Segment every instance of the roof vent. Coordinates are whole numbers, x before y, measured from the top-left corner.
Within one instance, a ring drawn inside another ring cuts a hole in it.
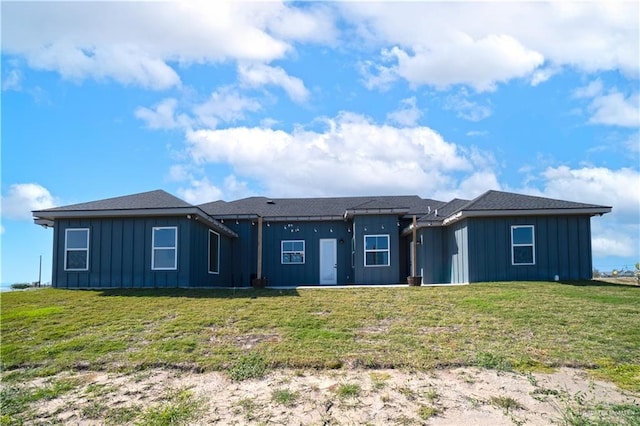
[[[274,201],[270,199],[266,201],[267,204],[274,205],[275,203],[275,201]]]

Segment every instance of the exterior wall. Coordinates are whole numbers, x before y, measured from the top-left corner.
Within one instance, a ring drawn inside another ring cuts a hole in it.
[[[466,283],[470,282],[469,269],[469,258],[472,248],[469,247],[468,227],[467,226],[468,220],[464,220],[450,225],[446,230],[445,250],[447,263],[444,277],[445,282],[456,283]]]
[[[422,228],[417,231],[417,237],[420,244],[417,245],[417,274],[422,274],[424,284],[445,283],[450,282],[449,273],[449,261],[446,255],[446,247],[444,237],[447,229],[439,227]]]
[[[351,231],[350,226],[346,221],[284,222],[263,222],[263,277],[267,279],[270,286],[315,285],[320,283],[320,239],[336,239],[337,284],[347,284],[351,282],[353,275],[351,265]],[[281,241],[303,240],[305,244],[305,256],[303,264],[282,264],[281,253]]]
[[[400,240],[398,222],[398,217],[394,215],[364,215],[355,217],[353,222],[354,232],[353,234],[355,246],[354,267],[354,283],[359,284],[397,284],[401,282],[406,282],[406,277],[400,278]],[[389,266],[364,266],[364,257],[365,253],[364,240],[364,235],[389,235]]]
[[[224,224],[238,234],[238,238],[233,239],[230,244],[231,249],[230,278],[230,285],[234,287],[251,287],[251,278],[256,276],[257,272],[257,230],[256,221],[247,220],[225,220]]]
[[[198,221],[192,221],[191,224],[190,272],[191,270],[190,286],[197,287],[215,287],[220,286],[225,287],[232,286],[232,270],[230,266],[233,264],[232,240],[216,231],[220,236],[219,259],[219,271],[217,274],[209,273],[209,227]]]
[[[181,216],[176,217],[142,218],[103,218],[56,220],[54,229],[53,286],[60,288],[141,288],[184,287],[193,285],[219,285],[226,278],[225,273],[218,277],[191,276],[193,270],[202,268],[206,274],[208,267],[207,241],[208,228],[202,224]],[[151,269],[152,243],[152,228],[159,226],[176,226],[178,230],[177,270],[164,271]],[[65,230],[69,228],[89,228],[89,271],[64,271]],[[221,236],[221,254],[225,251],[224,247],[229,244],[226,237]],[[225,264],[221,256],[221,267]]]
[[[556,274],[562,280],[592,279],[592,269],[590,216],[533,216],[532,217],[482,218],[468,219],[469,247],[470,256],[469,263],[469,282],[527,280],[553,280]],[[511,252],[511,229],[512,225],[533,225],[535,240],[535,265],[512,265]]]

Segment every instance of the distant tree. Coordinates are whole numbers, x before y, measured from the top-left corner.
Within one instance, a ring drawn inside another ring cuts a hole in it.
[[[634,274],[638,282],[639,285],[640,283],[640,262],[637,262],[635,265],[635,267]]]
[[[612,276],[615,277],[617,277],[619,273],[620,272],[616,269],[615,268],[612,272]]]
[[[594,268],[593,271],[592,276],[593,274],[593,278],[599,278],[601,277],[601,273],[598,269]]]

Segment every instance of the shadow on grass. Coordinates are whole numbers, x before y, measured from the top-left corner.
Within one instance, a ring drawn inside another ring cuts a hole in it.
[[[567,285],[585,287],[622,287],[627,288],[632,287],[636,287],[640,288],[637,284],[630,282],[631,283],[617,282],[612,282],[595,279],[593,280],[567,281],[559,281],[560,284]]]
[[[295,289],[289,290],[265,289],[242,288],[234,289],[198,289],[176,288],[153,288],[125,289],[113,288],[115,289],[85,290],[96,292],[99,296],[108,297],[113,296],[136,297],[177,297],[198,299],[203,298],[232,299],[251,299],[281,297],[298,297],[299,293]]]

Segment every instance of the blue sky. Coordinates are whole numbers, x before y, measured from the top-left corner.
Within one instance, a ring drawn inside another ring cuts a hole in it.
[[[192,203],[259,195],[276,197],[415,194],[446,201],[454,197],[471,198],[493,189],[613,206],[613,213],[592,219],[594,266],[603,270],[630,267],[640,259],[640,188],[639,7],[637,2],[473,3],[251,2],[2,2],[2,165],[1,282],[37,281],[39,256],[43,255],[43,282],[51,279],[52,231],[34,225],[29,211],[161,188]]]

